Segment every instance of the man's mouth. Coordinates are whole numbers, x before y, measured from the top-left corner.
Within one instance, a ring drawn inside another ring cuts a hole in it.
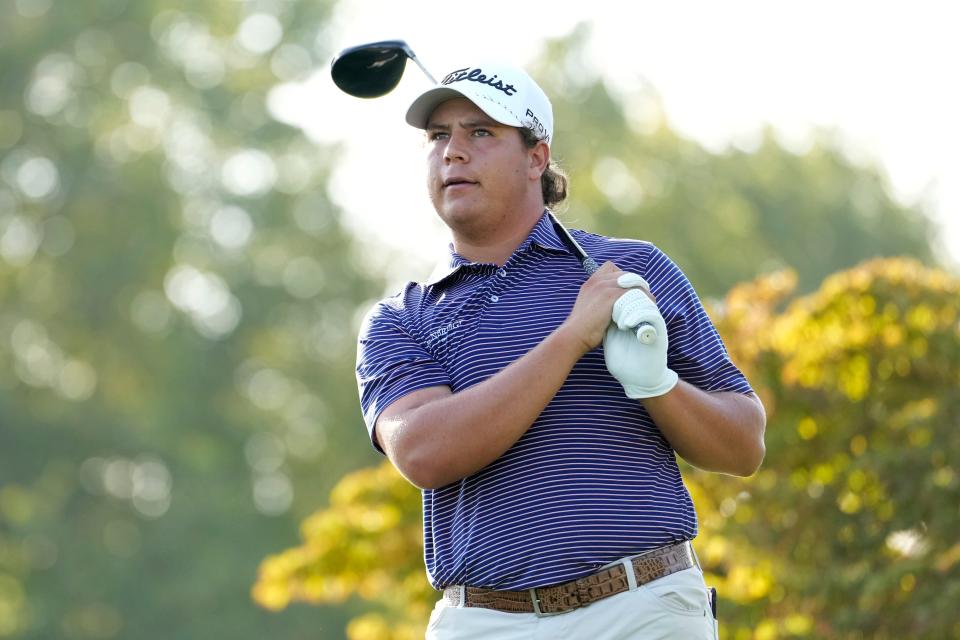
[[[471,185],[477,184],[476,182],[465,178],[450,178],[443,181],[443,188]]]

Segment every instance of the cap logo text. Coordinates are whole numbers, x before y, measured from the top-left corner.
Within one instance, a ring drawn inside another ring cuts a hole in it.
[[[445,76],[441,82],[442,85],[448,85],[456,82],[465,81],[476,82],[487,85],[505,93],[508,96],[513,96],[517,90],[515,86],[511,84],[504,84],[503,80],[499,80],[496,74],[488,78],[480,68],[470,69],[468,66],[454,71]]]
[[[525,115],[528,119],[528,127],[533,130],[537,137],[543,140],[549,144],[550,140],[546,127],[539,119],[533,111],[529,107],[526,111]]]

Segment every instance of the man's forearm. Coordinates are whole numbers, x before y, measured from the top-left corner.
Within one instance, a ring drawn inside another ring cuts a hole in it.
[[[525,355],[485,381],[460,392],[439,397],[391,418],[403,422],[390,425],[392,441],[387,448],[394,463],[409,480],[422,488],[436,488],[461,479],[481,469],[498,458],[524,434],[561,387],[573,366],[585,352],[585,345],[561,326]]]
[[[702,469],[742,476],[750,475],[756,471],[762,461],[765,451],[763,437],[766,419],[762,405],[756,396],[730,392],[708,393],[682,380],[672,391],[657,397],[647,398],[642,401],[649,414],[675,451],[688,462]]]

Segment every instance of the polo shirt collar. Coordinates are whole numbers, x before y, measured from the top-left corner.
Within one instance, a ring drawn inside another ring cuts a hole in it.
[[[513,255],[529,249],[533,245],[543,249],[565,253],[571,253],[557,234],[546,210],[528,236],[515,251]],[[483,263],[475,263],[454,252],[452,242],[448,247],[448,255],[436,265],[433,271],[424,283],[427,286],[437,285],[464,267]]]

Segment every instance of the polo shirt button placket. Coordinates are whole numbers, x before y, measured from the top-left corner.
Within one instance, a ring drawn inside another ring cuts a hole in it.
[[[507,274],[506,269],[501,267],[497,269],[496,274],[501,278],[505,278]],[[495,303],[499,302],[499,296],[495,294],[491,294],[489,297],[490,302]]]

